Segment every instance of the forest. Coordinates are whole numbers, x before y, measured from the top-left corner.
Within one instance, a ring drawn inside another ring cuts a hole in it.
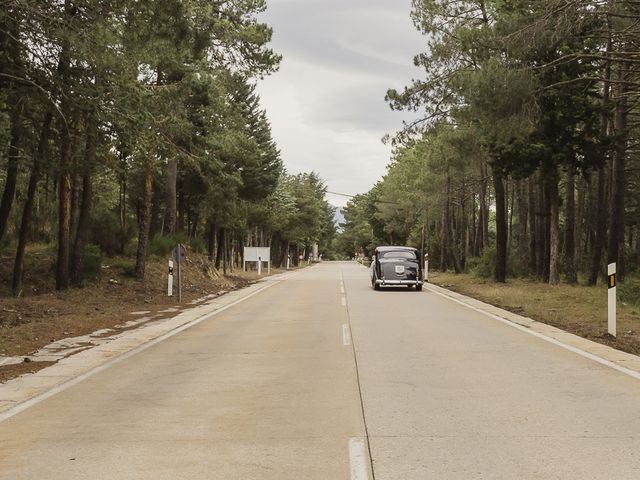
[[[274,265],[279,266],[289,254],[296,263],[299,255],[308,255],[311,244],[328,245],[334,235],[333,210],[325,198],[326,187],[317,173],[288,174],[285,170],[264,109],[256,92],[256,82],[277,71],[281,57],[268,47],[273,31],[256,16],[267,8],[264,0],[205,1],[201,0],[54,0],[32,1],[2,0],[0,14],[0,249],[14,259],[8,294],[22,295],[25,259],[34,244],[55,247],[55,264],[51,270],[57,291],[84,284],[87,274],[103,256],[124,255],[135,257],[134,276],[143,280],[149,254],[166,254],[178,242],[186,243],[192,250],[207,254],[214,267],[225,273],[239,263],[243,246],[271,245]]]
[[[607,263],[616,262],[619,280],[637,278],[640,255],[640,128],[638,110],[640,83],[640,3],[629,0],[412,0],[412,17],[415,27],[424,35],[425,49],[413,60],[423,73],[402,90],[390,89],[385,97],[392,109],[416,112],[416,122],[404,124],[397,135],[387,139],[395,148],[386,175],[368,192],[352,199],[344,210],[345,224],[338,248],[347,255],[360,252],[366,255],[378,244],[408,244],[428,252],[432,268],[475,273],[502,283],[509,277],[530,277],[555,286],[561,282],[594,285],[605,278]]]

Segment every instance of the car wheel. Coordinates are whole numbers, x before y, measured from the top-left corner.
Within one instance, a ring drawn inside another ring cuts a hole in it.
[[[375,291],[376,289],[376,291],[380,290],[380,285],[375,282],[375,280],[371,283],[374,285],[372,285]]]
[[[416,285],[416,291],[422,291],[422,285]]]

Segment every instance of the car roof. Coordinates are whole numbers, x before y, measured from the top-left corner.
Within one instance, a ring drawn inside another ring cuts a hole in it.
[[[414,252],[418,250],[412,247],[398,246],[380,246],[375,249],[376,252],[397,251],[410,251]]]

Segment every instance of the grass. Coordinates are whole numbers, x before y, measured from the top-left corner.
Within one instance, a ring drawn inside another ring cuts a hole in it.
[[[640,354],[640,307],[635,300],[640,298],[640,293],[625,289],[623,298],[618,300],[617,321],[617,339],[607,334],[607,290],[605,286],[592,287],[563,285],[553,286],[525,279],[513,279],[504,284],[499,284],[487,279],[480,279],[469,274],[435,273],[430,273],[430,282],[507,310],[559,328],[589,339],[636,355]]]

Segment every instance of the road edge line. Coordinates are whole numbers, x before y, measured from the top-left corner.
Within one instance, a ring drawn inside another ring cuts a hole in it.
[[[193,320],[145,342],[129,351],[124,352],[85,372],[17,404],[4,411],[0,412],[0,423],[1,423],[43,401],[54,396],[83,381],[125,360],[134,356],[159,343],[201,323],[239,304],[288,279],[288,276],[282,279],[273,280],[269,282],[261,288],[247,295],[217,309],[212,312],[207,313]]]
[[[430,285],[426,286],[430,292],[475,311],[500,322],[506,325],[555,345],[576,354],[600,364],[620,372],[633,378],[640,380],[640,372],[623,366],[594,354],[568,344],[544,334],[536,331],[505,318],[486,311],[447,294],[438,291]],[[593,342],[596,345],[607,348],[617,352],[622,352],[606,345]],[[543,323],[532,320],[534,323],[556,328]],[[592,341],[576,335],[577,338],[587,342]],[[561,329],[556,330],[568,334],[575,335]],[[464,298],[475,299],[456,293]],[[449,291],[442,287],[438,287],[444,290]],[[509,312],[512,315],[516,315]]]

